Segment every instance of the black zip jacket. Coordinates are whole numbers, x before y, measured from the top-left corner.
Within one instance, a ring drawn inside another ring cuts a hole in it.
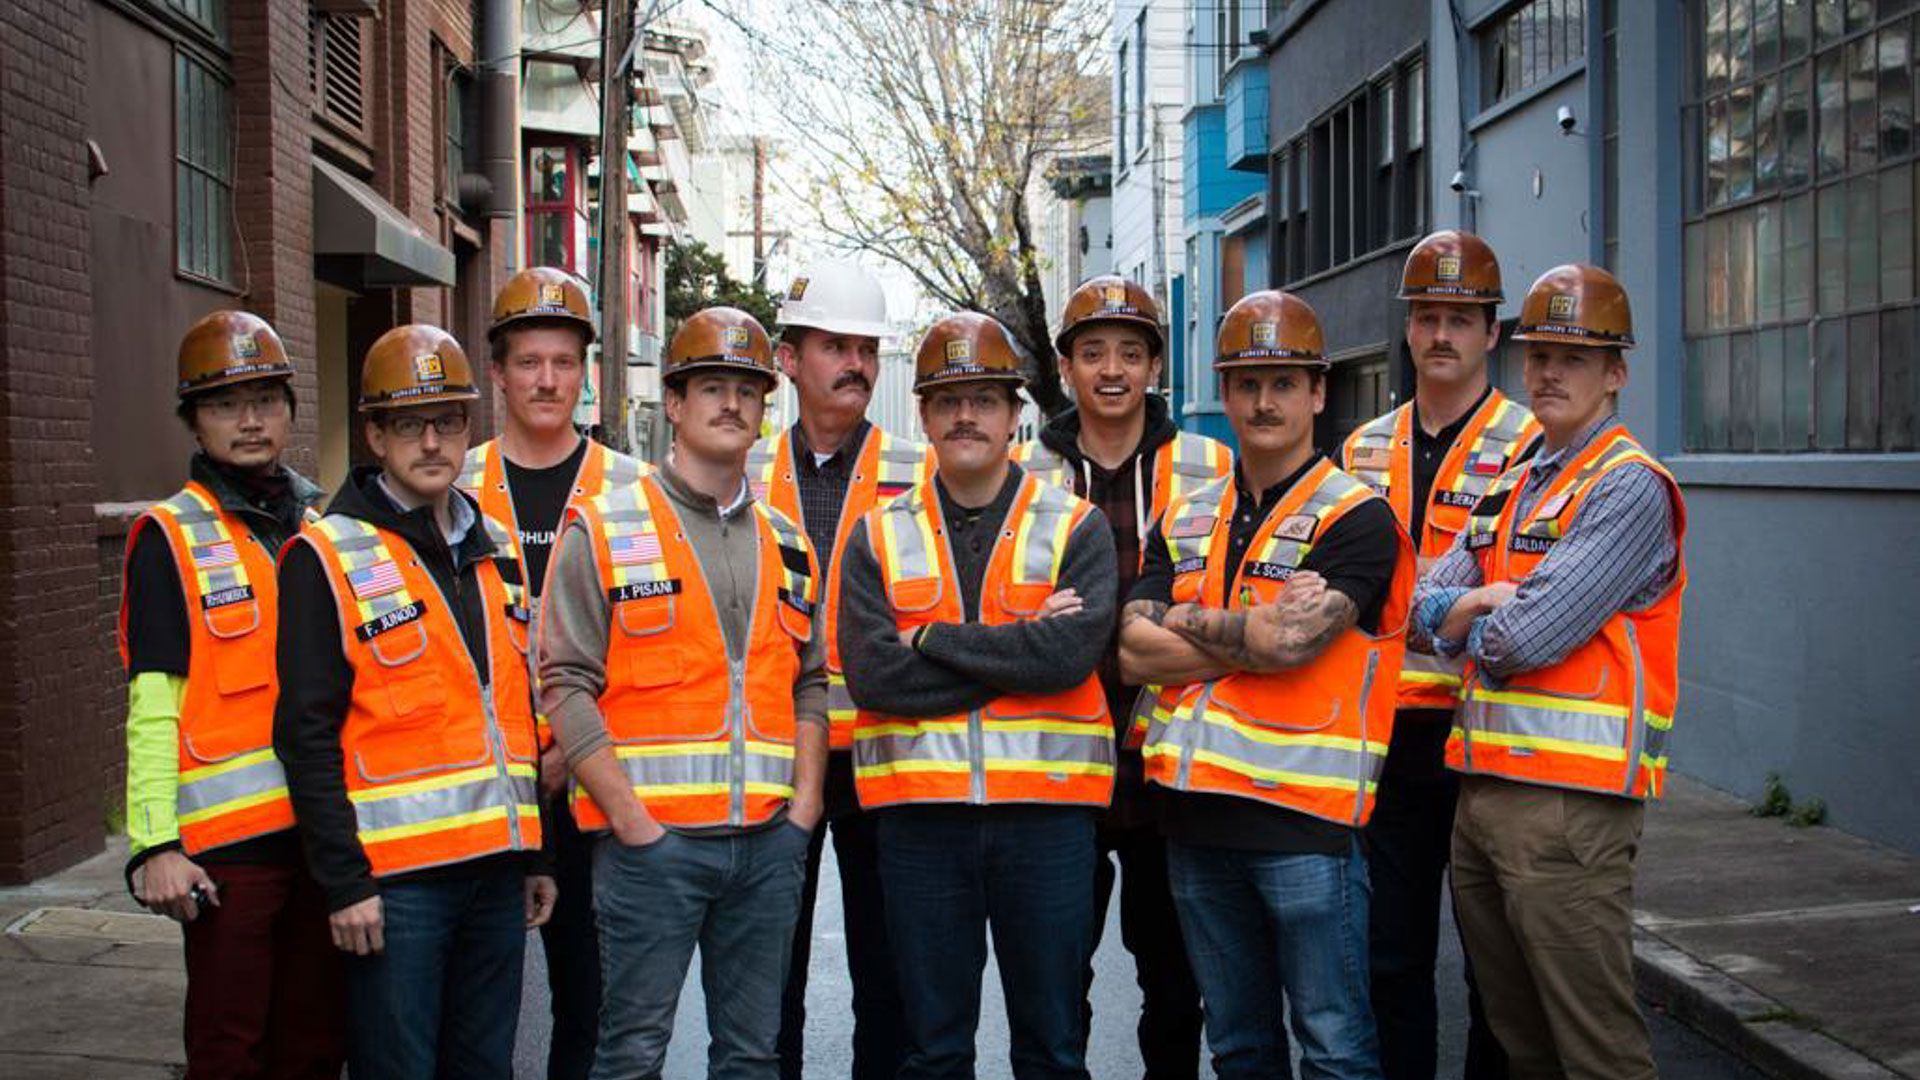
[[[289,547],[279,567],[280,610],[276,648],[280,688],[274,719],[274,747],[283,764],[312,874],[326,894],[330,911],[337,911],[379,893],[371,868],[358,839],[356,817],[347,796],[341,733],[352,697],[354,672],[342,649],[339,612],[324,568],[310,544]],[[484,686],[489,679],[484,603],[475,568],[496,551],[477,518],[456,549],[450,550],[428,506],[402,512],[377,486],[378,468],[356,468],[327,511],[358,519],[401,536],[447,598]],[[448,867],[435,868],[386,879],[392,881],[466,876],[490,871],[502,860],[528,861],[524,855],[508,853]],[[545,854],[530,861],[529,872],[548,873]],[[454,497],[473,502],[456,488]]]

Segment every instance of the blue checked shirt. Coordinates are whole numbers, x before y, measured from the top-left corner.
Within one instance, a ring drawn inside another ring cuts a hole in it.
[[[1659,598],[1674,577],[1678,553],[1673,530],[1673,509],[1664,481],[1645,465],[1633,464],[1614,469],[1593,484],[1572,526],[1520,585],[1512,600],[1474,622],[1465,642],[1434,636],[1458,597],[1484,583],[1478,558],[1464,547],[1465,531],[1417,585],[1409,645],[1445,656],[1470,655],[1482,672],[1496,680],[1556,664],[1595,635],[1615,612],[1645,608]],[[1612,415],[1562,449],[1538,455],[1517,495],[1516,515],[1529,513],[1565,465],[1594,440],[1619,425]]]

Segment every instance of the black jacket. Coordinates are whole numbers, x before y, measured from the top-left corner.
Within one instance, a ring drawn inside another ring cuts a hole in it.
[[[1172,418],[1168,400],[1161,395],[1149,393],[1144,398],[1145,424],[1141,440],[1136,453],[1147,460],[1147,468],[1151,471],[1153,456],[1161,446],[1175,438],[1180,432]],[[1081,422],[1076,405],[1051,418],[1039,434],[1039,442],[1072,464],[1077,475],[1081,475],[1083,456],[1078,445]],[[1093,500],[1076,485],[1076,493]]]
[[[336,911],[378,893],[371,867],[358,840],[355,814],[347,797],[341,732],[353,694],[354,672],[342,649],[339,613],[325,570],[312,546],[297,543],[289,548],[279,567],[280,610],[276,648],[280,688],[274,719],[274,747],[283,764],[312,873],[327,895],[329,910]],[[375,467],[356,468],[327,511],[358,519],[401,536],[455,608],[454,615],[483,683],[489,681],[484,602],[475,567],[496,554],[470,498],[456,489],[454,497],[467,500],[477,519],[455,550],[448,548],[429,507],[401,512],[377,486]],[[409,874],[405,878],[459,876],[519,855],[511,854]],[[534,869],[545,873],[544,862],[537,859]]]

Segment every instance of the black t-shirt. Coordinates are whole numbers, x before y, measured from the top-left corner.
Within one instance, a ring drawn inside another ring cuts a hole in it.
[[[142,673],[162,673],[184,677],[189,673],[190,640],[185,597],[176,562],[162,528],[152,523],[139,529],[126,568],[128,671],[129,678]]]
[[[503,456],[508,487],[519,535],[518,540],[525,562],[528,594],[536,598],[541,595],[548,560],[587,449],[588,441],[583,438],[568,457],[557,465],[536,469],[524,468]]]
[[[1411,474],[1412,478],[1410,534],[1416,538],[1421,537],[1429,495],[1440,467],[1468,424],[1491,393],[1490,385],[1475,403],[1453,422],[1432,435],[1427,435],[1421,423],[1417,403],[1412,406],[1411,426],[1412,433]]]
[[[1161,829],[1168,838],[1191,844],[1278,853],[1344,854],[1352,840],[1351,828],[1288,809],[1234,796],[1161,790]],[[1330,587],[1347,595],[1359,610],[1358,625],[1367,632],[1377,632],[1381,611],[1399,554],[1393,514],[1384,500],[1369,499],[1343,516],[1315,540],[1300,568],[1320,574]],[[1237,510],[1229,526],[1228,558],[1231,565],[1242,560],[1258,528],[1278,502],[1319,460],[1318,454],[1295,473],[1253,498],[1236,465]],[[1156,525],[1147,545],[1146,565],[1128,600],[1172,601],[1173,566],[1160,526]],[[1221,603],[1229,604],[1233,575],[1225,575]]]

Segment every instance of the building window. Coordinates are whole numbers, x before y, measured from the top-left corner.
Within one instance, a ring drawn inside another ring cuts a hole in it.
[[[578,150],[571,145],[531,145],[527,150],[527,256],[530,265],[554,266],[589,280],[594,269],[588,254],[589,230]]]
[[[1228,71],[1238,58],[1243,38],[1241,23],[1240,0],[1221,0],[1217,14],[1218,52],[1218,83],[1221,93],[1225,92]]]
[[[1380,249],[1421,234],[1426,218],[1425,167],[1425,81],[1423,60],[1417,55],[1397,63],[1364,85],[1277,150],[1270,176],[1271,275],[1276,283],[1283,285],[1368,257]]]
[[[1149,91],[1147,80],[1146,34],[1149,9],[1143,8],[1134,25],[1134,80],[1139,107],[1135,114],[1135,134],[1136,154],[1145,151],[1148,143],[1147,132],[1148,115],[1152,96]]]
[[[1920,412],[1920,316],[1915,313],[1916,207],[1920,177],[1913,159],[1914,44],[1920,17],[1877,17],[1874,5],[1823,0],[1688,0],[1688,102],[1685,115],[1685,449],[1706,452],[1901,451],[1916,449],[1916,414]]]
[[[1529,0],[1494,20],[1479,32],[1479,54],[1482,59],[1481,108],[1487,108],[1545,82],[1585,58],[1585,0]]]
[[[166,7],[182,16],[216,42],[224,43],[226,39],[227,0],[163,0]]]
[[[1116,69],[1117,88],[1115,116],[1117,130],[1116,139],[1117,152],[1116,163],[1123,172],[1131,161],[1128,152],[1129,58],[1131,43],[1123,40],[1120,45]]]
[[[176,266],[183,275],[220,283],[232,283],[233,155],[231,89],[223,76],[183,51],[176,51],[174,97],[175,140]]]
[[[475,83],[470,71],[450,64],[446,70],[443,124],[444,132],[442,171],[444,197],[456,206],[460,204],[459,181],[463,173],[476,171],[477,161],[474,156],[477,149],[477,110],[474,106]]]

